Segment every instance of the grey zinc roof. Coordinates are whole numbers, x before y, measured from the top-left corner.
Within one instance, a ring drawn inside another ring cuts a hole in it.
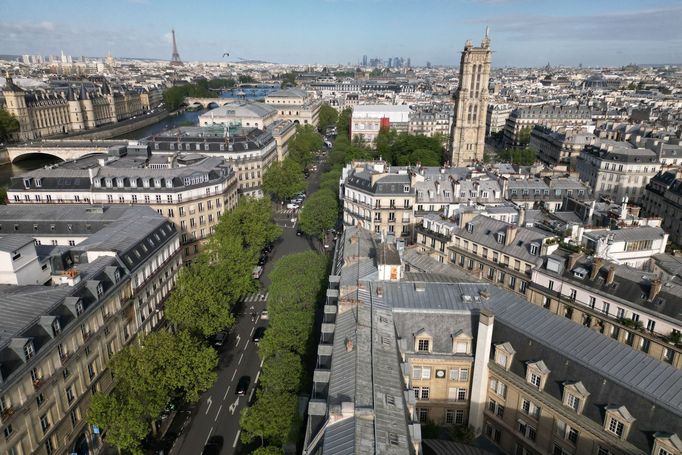
[[[326,455],[353,455],[355,453],[355,441],[356,417],[348,417],[348,418],[329,424],[325,430],[322,453]]]
[[[26,235],[0,235],[0,251],[9,252],[13,252],[28,244],[33,243],[33,237]]]
[[[328,396],[328,401],[330,405],[335,404],[340,404],[345,401],[354,401],[355,397],[356,379],[356,350],[350,351],[346,351],[345,340],[348,338],[356,344],[356,325],[357,311],[354,307],[337,315],[334,337],[334,342]]]
[[[5,345],[9,338],[15,337],[22,332],[41,315],[48,313],[51,308],[58,304],[67,296],[74,292],[74,288],[69,286],[57,287],[37,285],[16,286],[12,285],[0,285],[0,347]]]
[[[611,235],[613,236],[613,240],[618,242],[622,241],[626,242],[633,241],[657,239],[663,238],[665,232],[661,227],[655,226],[637,226],[639,227],[626,228],[615,230],[600,230],[585,232],[584,236],[594,240]]]

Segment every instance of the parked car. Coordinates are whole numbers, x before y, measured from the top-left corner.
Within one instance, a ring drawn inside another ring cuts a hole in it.
[[[260,319],[264,320],[268,320],[269,319],[269,315],[268,310],[262,310],[260,314]]]
[[[255,329],[252,339],[252,341],[258,343],[263,337],[266,329],[264,326],[260,326]]]
[[[216,347],[222,347],[227,339],[228,335],[228,333],[224,331],[220,331],[222,332],[217,333],[214,337],[213,345]]]
[[[263,272],[263,267],[261,266],[255,266],[252,273],[252,277],[255,279],[259,279],[261,276]]]
[[[292,202],[292,203],[287,204],[287,209],[297,209],[301,206],[300,205]]]
[[[250,383],[250,376],[241,376],[239,380],[235,390],[235,394],[239,396],[243,396],[247,393]]]
[[[258,263],[259,266],[263,266],[266,263],[267,259],[267,255],[264,254],[260,256]]]
[[[223,437],[217,435],[209,438],[203,450],[202,455],[219,455],[223,445]]]

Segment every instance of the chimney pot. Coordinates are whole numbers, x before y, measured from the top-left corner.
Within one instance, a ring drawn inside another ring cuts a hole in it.
[[[581,255],[580,253],[573,253],[569,256],[568,269],[568,270],[572,270],[575,266]]]
[[[653,301],[656,297],[660,291],[662,286],[662,281],[658,278],[651,281],[651,286],[649,292],[649,301]]]
[[[590,277],[591,280],[595,280],[598,274],[602,264],[603,260],[602,258],[595,258],[593,263],[591,272]]]
[[[614,266],[610,266],[608,270],[608,273],[606,283],[607,285],[613,283],[613,282],[615,275],[615,268]]]

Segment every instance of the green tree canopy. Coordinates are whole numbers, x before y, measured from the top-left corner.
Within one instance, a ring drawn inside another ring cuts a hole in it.
[[[386,128],[380,131],[375,141],[376,157],[380,157],[393,165],[398,165],[403,166],[419,162],[424,166],[438,166],[442,164],[444,155],[443,140],[442,136],[429,137],[422,135],[414,135],[404,132],[398,133],[393,129]]]
[[[251,455],[284,455],[284,450],[281,448],[273,446],[267,446],[263,447],[260,447],[251,452]]]
[[[3,109],[0,109],[0,141],[7,141],[12,133],[19,131],[20,125],[17,119],[14,115]]]
[[[231,312],[231,307],[236,301],[233,295],[229,301],[224,288],[229,286],[229,277],[221,277],[220,270],[224,260],[216,267],[203,258],[181,269],[178,276],[175,288],[166,304],[165,314],[167,319],[176,326],[204,336],[211,336],[224,329],[234,324],[234,318]]]
[[[295,137],[289,141],[288,150],[289,157],[300,164],[302,168],[307,168],[313,161],[315,157],[315,153],[323,146],[323,139],[312,125],[298,125]]]
[[[537,159],[537,153],[532,149],[527,147],[522,149],[506,149],[497,153],[497,161],[507,161],[513,164],[526,165],[530,165],[534,164]]]
[[[90,403],[86,419],[89,424],[95,425],[107,432],[106,441],[124,451],[137,455],[143,453],[140,449],[140,441],[148,434],[149,426],[141,403],[133,399],[128,399],[124,396],[115,392],[110,395],[98,392],[94,394]]]
[[[320,190],[328,190],[334,194],[339,194],[339,184],[342,174],[342,168],[340,165],[336,165],[323,174],[320,178]]]
[[[338,217],[339,203],[337,195],[328,190],[321,190],[312,194],[305,203],[300,213],[299,220],[300,229],[308,235],[321,238],[326,231],[335,227]]]
[[[277,353],[272,356],[265,359],[262,367],[260,386],[263,390],[269,393],[286,393],[295,394],[299,392],[298,388],[301,382],[301,376],[303,373],[303,367],[300,357],[292,352],[283,351]],[[265,337],[269,336],[267,331]]]
[[[307,185],[303,174],[303,170],[299,163],[290,157],[287,157],[284,161],[273,163],[265,172],[263,179],[263,190],[272,195],[274,199],[280,201],[291,198],[294,195],[306,189]]]
[[[265,443],[282,446],[288,441],[289,434],[298,417],[298,400],[296,395],[280,393],[257,393],[258,398],[255,404],[242,410],[240,418],[241,436],[242,442],[247,444],[259,438],[261,445]]]
[[[339,137],[343,135],[349,138],[350,136],[350,129],[352,114],[352,109],[353,108],[349,107],[342,110],[338,117],[337,124],[337,131]]]
[[[336,126],[338,118],[338,111],[330,105],[325,103],[321,107],[319,113],[319,121],[318,128],[320,132],[325,132],[329,126]]]
[[[219,244],[225,239],[236,235],[242,242],[242,248],[249,252],[251,258],[256,259],[265,245],[277,239],[281,234],[281,229],[272,220],[271,203],[270,198],[263,198],[259,199],[247,197],[242,197],[237,207],[233,210],[223,214],[220,222],[216,227],[215,232],[212,238]]]
[[[239,82],[243,84],[248,83],[253,83],[257,82],[256,79],[249,75],[240,75],[238,78]]]

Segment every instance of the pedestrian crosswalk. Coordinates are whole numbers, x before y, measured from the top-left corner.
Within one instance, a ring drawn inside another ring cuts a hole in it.
[[[296,209],[281,209],[277,210],[277,213],[283,215],[293,215],[298,212],[297,211]]]
[[[263,302],[267,300],[268,292],[260,292],[258,293],[254,293],[250,294],[243,298],[242,302],[246,303],[250,303]]]

